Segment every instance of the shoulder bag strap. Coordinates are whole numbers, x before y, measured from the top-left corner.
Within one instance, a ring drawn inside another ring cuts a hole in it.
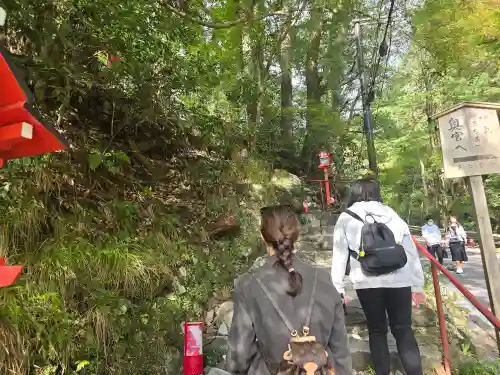
[[[355,219],[363,223],[365,223],[365,222],[360,216],[348,209],[347,208],[344,212]],[[354,259],[359,260],[359,253],[349,248],[348,249],[349,253]],[[345,232],[346,240],[347,242],[347,236]]]
[[[309,304],[308,313],[304,326],[304,327],[309,329],[312,314],[315,294],[317,282],[317,271],[315,267],[313,271],[314,272],[313,277],[313,285]]]
[[[264,292],[283,321],[292,335],[296,335],[296,331],[293,327],[293,326],[279,307],[276,302],[272,297],[268,289],[267,288],[259,278],[253,273],[252,274],[252,275],[256,280],[261,288]]]
[[[253,276],[259,284],[261,288],[264,292],[283,321],[289,330],[292,336],[296,335],[297,333],[293,326],[279,307],[275,301],[272,297],[268,289],[258,277],[254,273]],[[315,268],[313,271],[313,285],[309,303],[308,310],[305,323],[304,322],[304,327],[309,327],[311,319],[314,304],[314,300],[317,282],[317,271]]]
[[[275,301],[272,297],[269,291],[260,279],[253,272],[249,272],[256,280],[268,299],[272,304],[275,309],[278,313],[290,332],[291,335],[296,332],[293,327]],[[277,372],[279,368],[279,365],[275,365],[267,358],[265,354],[261,343],[257,342],[258,349],[269,371],[273,373]]]
[[[347,208],[344,212],[355,219],[364,223],[365,222],[360,216],[348,209]]]

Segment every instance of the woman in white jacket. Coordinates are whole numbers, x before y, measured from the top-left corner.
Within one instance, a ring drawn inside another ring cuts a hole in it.
[[[359,253],[363,223],[345,212],[341,214],[335,226],[333,237],[332,282],[341,295],[345,294],[343,283],[347,263],[350,257],[350,277],[366,316],[369,335],[370,351],[376,375],[390,375],[390,357],[387,340],[388,326],[386,316],[387,314],[391,331],[396,340],[399,355],[407,375],[423,375],[419,348],[412,329],[412,300],[418,305],[424,304],[425,298],[423,292],[424,276],[417,249],[412,240],[408,226],[397,214],[394,210],[382,203],[379,184],[375,181],[361,180],[353,183],[348,204],[350,211],[362,218],[372,217],[379,223],[383,223],[393,232],[396,242],[403,246],[407,257],[407,262],[403,267],[391,273],[378,276],[368,276],[362,269],[360,263],[350,255],[349,248]]]

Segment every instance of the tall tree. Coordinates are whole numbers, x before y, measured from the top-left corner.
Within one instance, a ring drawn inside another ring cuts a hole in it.
[[[321,79],[318,68],[318,64],[319,60],[323,26],[323,11],[319,6],[318,1],[312,0],[310,8],[310,18],[308,24],[309,36],[305,65],[305,72],[307,95],[306,130],[304,142],[302,150],[302,160],[307,163],[307,170],[309,171],[311,166],[314,150],[312,149],[314,133],[314,127],[318,124],[322,94],[320,85]]]
[[[292,61],[291,52],[294,30],[292,27],[292,13],[289,7],[286,13],[288,14],[287,21],[283,27],[283,39],[280,45],[280,59],[281,81],[281,131],[285,147],[291,147],[293,144],[293,118],[293,96],[292,73]]]

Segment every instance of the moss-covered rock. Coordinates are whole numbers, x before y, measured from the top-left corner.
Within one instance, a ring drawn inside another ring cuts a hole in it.
[[[270,184],[272,190],[276,196],[279,203],[282,204],[289,204],[297,212],[302,212],[302,202],[305,197],[304,189],[304,185],[299,177],[284,170],[276,169],[273,173]]]

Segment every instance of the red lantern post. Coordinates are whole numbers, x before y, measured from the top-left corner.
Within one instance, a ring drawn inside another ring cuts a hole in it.
[[[318,155],[320,163],[318,166],[318,168],[323,170],[324,174],[324,179],[326,199],[327,205],[331,206],[334,202],[334,199],[332,199],[330,189],[328,171],[331,165],[331,157],[329,153],[324,151],[323,151],[318,154]]]
[[[56,130],[47,124],[43,125],[39,120],[39,116],[36,110],[31,107],[33,96],[25,83],[19,78],[18,71],[11,60],[9,52],[5,48],[0,47],[0,94],[0,169],[7,160],[62,150],[67,147],[67,142]],[[13,284],[22,272],[23,266],[5,266],[6,261],[5,257],[0,259],[0,287],[5,287]],[[6,11],[0,7],[0,27],[5,23]]]

